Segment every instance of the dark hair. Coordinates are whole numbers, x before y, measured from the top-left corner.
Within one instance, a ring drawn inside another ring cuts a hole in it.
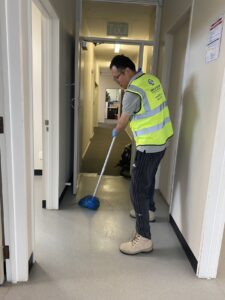
[[[112,60],[110,64],[110,68],[111,70],[114,65],[117,69],[122,69],[129,68],[133,71],[135,71],[136,70],[135,65],[132,60],[128,57],[124,55],[116,55]]]

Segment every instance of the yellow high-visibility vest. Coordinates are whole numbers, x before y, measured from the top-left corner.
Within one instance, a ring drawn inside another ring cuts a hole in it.
[[[131,120],[130,125],[132,131],[136,142],[136,146],[147,145],[164,145],[167,141],[173,134],[173,129],[170,117],[166,99],[165,95],[160,82],[158,78],[153,75],[147,74],[143,74],[132,81],[128,86],[127,91],[134,93],[139,95],[141,99],[141,107],[139,111],[133,116]]]

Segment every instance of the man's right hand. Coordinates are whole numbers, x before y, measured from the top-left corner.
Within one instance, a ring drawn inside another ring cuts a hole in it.
[[[114,137],[118,137],[116,136],[120,133],[118,132],[114,129],[112,131],[112,135],[113,139]]]

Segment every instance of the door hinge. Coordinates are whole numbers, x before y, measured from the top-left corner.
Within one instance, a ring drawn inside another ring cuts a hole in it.
[[[9,259],[10,257],[9,247],[10,246],[7,245],[3,246],[3,258],[5,259]]]
[[[0,116],[0,134],[3,134],[4,132],[4,127],[3,116]]]
[[[46,208],[46,200],[42,200],[42,208]]]
[[[49,120],[45,120],[45,124],[46,128],[45,126],[47,133],[49,130],[49,126],[48,128],[49,124]]]

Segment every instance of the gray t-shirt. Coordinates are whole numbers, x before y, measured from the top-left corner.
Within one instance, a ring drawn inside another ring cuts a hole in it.
[[[130,120],[131,120],[133,115],[139,111],[141,107],[141,99],[139,95],[128,91],[126,91],[124,95],[122,105],[123,103],[122,112],[127,114],[130,115]],[[150,145],[138,146],[137,149],[138,150],[142,152],[151,153],[160,152],[166,149],[169,144],[169,139],[166,144],[158,146],[159,145]],[[137,78],[139,75],[140,77],[140,73],[137,73],[137,74],[133,76],[130,82]]]

